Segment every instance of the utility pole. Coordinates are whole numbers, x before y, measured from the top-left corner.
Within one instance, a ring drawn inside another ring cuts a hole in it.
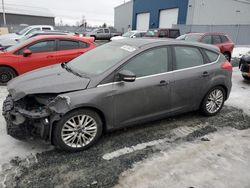
[[[4,26],[6,26],[6,17],[5,13],[4,0],[2,0],[2,3],[3,15]]]

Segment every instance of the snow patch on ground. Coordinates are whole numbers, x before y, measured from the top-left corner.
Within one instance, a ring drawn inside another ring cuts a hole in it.
[[[250,104],[249,100],[250,92],[250,82],[244,80],[239,69],[238,68],[234,68],[233,71],[232,84],[233,82],[232,90],[229,98],[227,102],[226,100],[226,105],[235,107],[239,109],[242,109],[246,114],[250,115]]]
[[[233,51],[232,56],[234,58],[240,58],[244,55],[250,52],[250,46],[236,46]]]
[[[52,149],[53,147],[49,146],[51,145],[44,144],[40,142],[29,142],[31,143],[19,141],[7,135],[6,130],[6,124],[4,119],[2,115],[2,105],[7,95],[7,91],[5,86],[0,86],[0,139],[1,137],[0,146],[0,171],[2,170],[2,166],[6,163],[7,163],[12,159],[17,156],[23,158],[24,158],[32,154],[34,155],[37,153]]]
[[[107,153],[103,155],[103,159],[108,160],[112,160],[112,159],[120,157],[120,156],[135,152],[135,151],[142,150],[148,147],[156,146],[162,144],[164,144],[168,142],[172,142],[178,138],[182,138],[185,137],[195,131],[205,127],[208,125],[206,124],[201,124],[193,127],[189,127],[185,126],[174,129],[171,131],[171,135],[172,135],[171,139],[167,138],[160,139],[138,144],[130,147],[125,147],[118,150],[114,151],[110,153]]]
[[[227,129],[207,136],[210,141],[206,142],[197,141],[193,142],[187,142],[171,148],[165,148],[163,146],[161,154],[155,155],[151,158],[147,159],[144,161],[136,164],[134,168],[124,173],[120,176],[119,183],[115,188],[125,188],[129,187],[140,188],[148,188],[153,187],[162,188],[169,187],[174,188],[187,187],[214,187],[218,188],[239,187],[250,187],[249,181],[250,177],[249,168],[250,170],[250,147],[249,143],[250,135],[250,130],[239,131],[232,129]]]

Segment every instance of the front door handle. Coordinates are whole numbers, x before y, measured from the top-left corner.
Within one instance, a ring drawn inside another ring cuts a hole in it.
[[[50,55],[48,56],[46,57],[48,58],[53,58],[55,56]]]

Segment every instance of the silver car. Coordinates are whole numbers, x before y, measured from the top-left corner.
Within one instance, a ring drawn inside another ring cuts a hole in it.
[[[163,118],[186,112],[199,110],[206,116],[216,115],[223,107],[224,101],[228,99],[231,89],[232,66],[216,48],[203,44],[174,40],[144,39],[126,39],[109,43],[94,49],[78,57],[71,62],[40,69],[21,76],[15,79],[8,84],[9,95],[3,104],[3,114],[6,120],[8,134],[16,138],[22,139],[32,136],[38,136],[45,140],[49,141],[64,150],[71,151],[79,151],[87,148],[94,144],[104,132]]]

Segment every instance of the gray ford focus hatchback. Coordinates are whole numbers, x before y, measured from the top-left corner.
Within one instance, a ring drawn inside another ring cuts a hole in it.
[[[126,39],[108,43],[86,53],[69,62],[40,69],[23,75],[11,81],[7,86],[9,94],[3,105],[3,115],[6,120],[8,134],[19,139],[37,136],[52,143],[62,149],[73,152],[86,149],[95,143],[105,130],[107,131],[167,117],[186,112],[199,110],[206,116],[216,115],[223,107],[224,101],[228,99],[231,89],[232,66],[219,51],[217,48],[203,44],[174,40],[146,39]]]

